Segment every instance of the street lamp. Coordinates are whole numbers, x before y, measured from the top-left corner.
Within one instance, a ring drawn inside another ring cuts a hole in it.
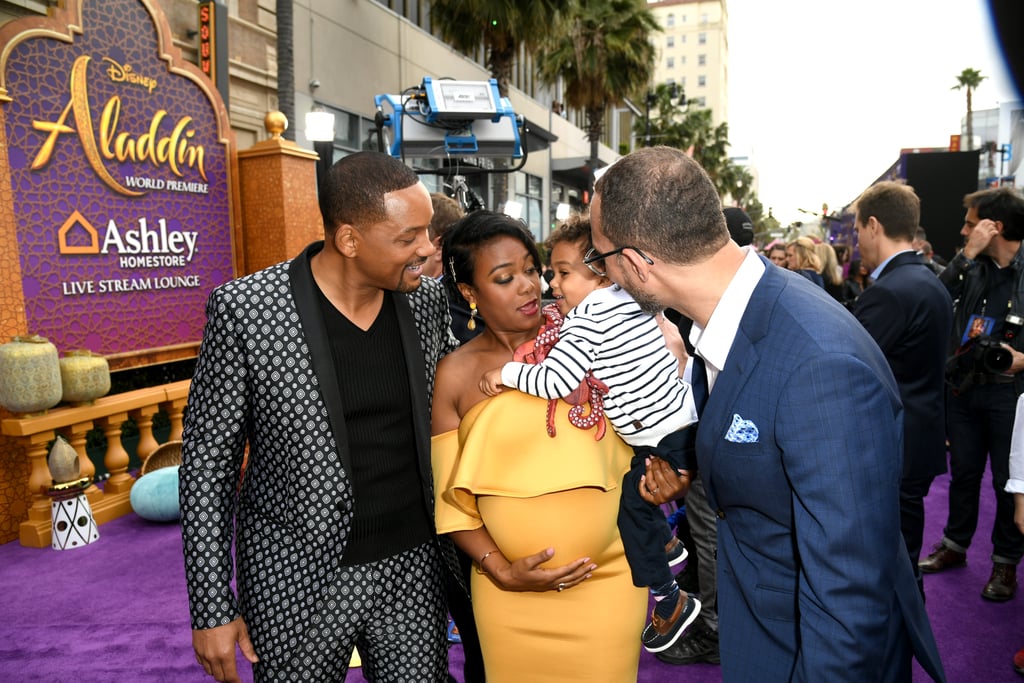
[[[645,103],[645,130],[644,147],[651,147],[651,131],[650,108],[656,101],[656,95],[654,91],[648,90],[646,94]]]
[[[644,147],[651,147],[651,124],[650,109],[658,100],[658,91],[649,89],[646,94],[645,101],[645,126]],[[685,93],[676,82],[670,85],[669,96],[670,100],[678,100],[677,106],[685,107],[686,103],[686,98]]]
[[[320,105],[315,105],[311,111],[305,114],[305,135],[308,141],[313,142],[314,150],[319,156],[316,166],[318,190],[333,162],[333,157],[335,133],[335,115],[327,111]]]

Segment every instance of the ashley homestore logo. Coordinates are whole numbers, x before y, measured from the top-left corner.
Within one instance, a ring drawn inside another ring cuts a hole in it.
[[[138,219],[135,227],[121,229],[113,219],[109,220],[102,234],[79,211],[74,211],[58,231],[59,252],[63,255],[94,255],[116,253],[119,257],[119,267],[125,268],[181,267],[187,265],[195,255],[199,232],[170,229],[165,218],[160,218],[152,223],[144,217]]]

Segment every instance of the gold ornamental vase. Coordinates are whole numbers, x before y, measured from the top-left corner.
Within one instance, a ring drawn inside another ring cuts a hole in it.
[[[62,385],[62,400],[74,406],[89,405],[97,398],[104,396],[111,390],[111,379],[109,365],[105,357],[86,350],[69,351],[59,362]]]
[[[0,405],[14,413],[29,415],[44,412],[60,402],[62,394],[61,375],[57,348],[43,336],[17,336],[10,342],[0,345]]]

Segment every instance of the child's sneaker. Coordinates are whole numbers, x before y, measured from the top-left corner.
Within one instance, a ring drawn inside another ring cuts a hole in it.
[[[685,546],[677,537],[673,537],[665,547],[666,559],[669,567],[674,567],[680,564],[686,560],[688,556],[688,552]]]
[[[642,642],[645,649],[653,653],[660,652],[672,646],[699,615],[701,608],[700,600],[680,591],[676,607],[669,619],[663,619],[657,615],[656,611],[652,612],[651,622],[644,630],[642,634]]]

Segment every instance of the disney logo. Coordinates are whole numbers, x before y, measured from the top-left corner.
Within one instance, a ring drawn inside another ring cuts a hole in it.
[[[115,82],[124,82],[146,88],[151,95],[157,85],[157,79],[141,75],[135,72],[130,64],[122,65],[107,56],[102,59],[110,65],[106,71],[109,78]]]

